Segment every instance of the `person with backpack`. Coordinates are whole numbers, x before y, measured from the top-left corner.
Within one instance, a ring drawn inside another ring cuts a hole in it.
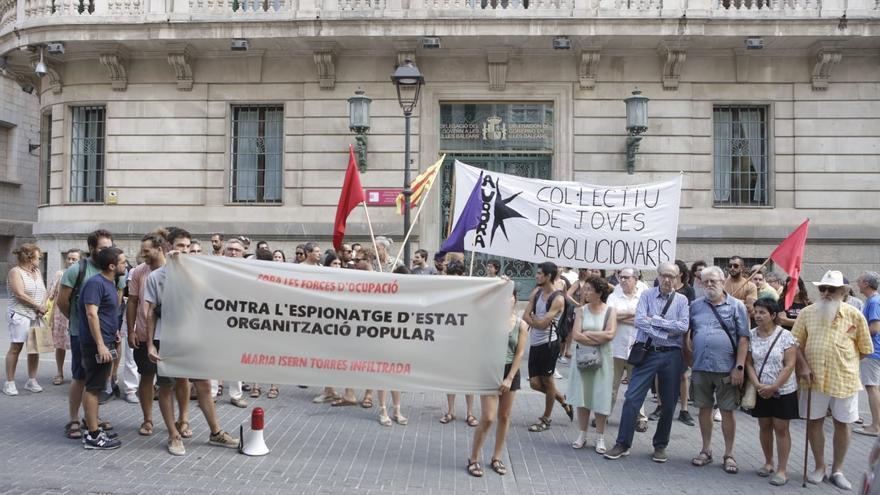
[[[64,316],[68,318],[71,347],[71,382],[68,399],[69,411],[69,420],[65,427],[65,436],[71,439],[82,439],[79,416],[85,384],[85,371],[82,366],[82,358],[79,338],[80,332],[79,293],[84,282],[94,276],[99,274],[101,270],[95,263],[97,252],[113,246],[113,238],[110,232],[102,228],[89,234],[87,241],[89,252],[89,257],[82,260],[68,268],[62,276],[61,285],[57,302],[57,306]],[[121,277],[116,280],[117,291],[120,298],[125,285],[125,278]],[[112,430],[112,425],[105,421],[101,421],[101,427],[106,431]]]
[[[575,416],[573,407],[566,403],[565,397],[557,391],[553,375],[560,350],[560,341],[557,331],[560,319],[565,308],[565,297],[563,292],[555,290],[554,282],[558,274],[558,267],[553,262],[545,262],[538,265],[535,277],[537,285],[524,312],[523,319],[530,327],[529,332],[530,347],[528,364],[529,380],[532,389],[545,394],[545,408],[542,415],[537,422],[528,427],[530,432],[542,432],[550,427],[552,410],[555,401],[560,403],[571,421]]]

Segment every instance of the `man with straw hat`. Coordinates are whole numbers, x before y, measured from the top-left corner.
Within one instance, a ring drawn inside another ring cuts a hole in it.
[[[865,318],[856,308],[842,303],[848,290],[840,271],[830,270],[817,282],[812,283],[819,288],[820,299],[800,312],[791,332],[798,342],[798,374],[806,383],[808,390],[800,395],[800,415],[808,419],[807,436],[815,461],[815,469],[807,475],[807,481],[819,485],[826,477],[826,465],[824,455],[825,442],[823,429],[826,412],[831,411],[834,425],[833,446],[833,458],[830,480],[838,488],[849,490],[853,487],[842,472],[845,456],[850,443],[851,431],[849,426],[858,419],[858,393],[861,387],[859,376],[859,360],[872,353],[873,346]]]

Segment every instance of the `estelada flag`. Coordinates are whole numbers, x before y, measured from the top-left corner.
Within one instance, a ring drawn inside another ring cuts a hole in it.
[[[431,188],[447,155],[443,155],[436,163],[429,167],[412,181],[410,185],[411,192],[410,201],[410,208],[415,208],[426,195]],[[397,213],[403,215],[403,205],[405,201],[403,193],[400,193],[396,199]]]
[[[333,244],[335,249],[339,250],[343,241],[347,219],[352,210],[359,204],[365,201],[365,195],[360,181],[359,174],[352,146],[350,144],[350,151],[349,162],[339,200],[335,221],[333,237]]]
[[[808,231],[809,219],[807,219],[785,239],[780,243],[769,257],[783,270],[789,275],[790,279],[786,292],[786,297],[783,309],[789,308],[797,291],[799,274],[801,270],[803,255]]]

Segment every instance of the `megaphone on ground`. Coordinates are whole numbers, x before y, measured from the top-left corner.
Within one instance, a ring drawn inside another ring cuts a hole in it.
[[[264,410],[259,407],[253,408],[251,423],[251,431],[246,434],[243,429],[243,425],[240,426],[239,452],[249,456],[263,456],[270,452],[265,442],[263,433],[264,427]]]

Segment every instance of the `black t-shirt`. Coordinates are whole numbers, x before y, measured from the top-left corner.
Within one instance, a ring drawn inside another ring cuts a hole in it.
[[[692,286],[687,285],[684,285],[675,291],[683,295],[687,298],[689,303],[693,302],[695,298],[695,292]]]

